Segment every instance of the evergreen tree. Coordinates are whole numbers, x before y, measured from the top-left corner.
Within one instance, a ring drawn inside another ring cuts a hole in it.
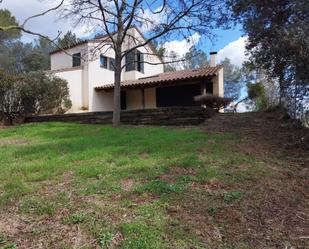
[[[2,26],[6,26],[17,25],[17,21],[15,17],[11,15],[10,11],[5,9],[0,9],[0,22]],[[19,30],[10,30],[6,32],[0,32],[0,43],[1,45],[6,42],[20,38],[21,34]]]
[[[209,63],[207,59],[207,56],[205,52],[199,49],[195,46],[192,46],[189,51],[185,56],[184,67],[186,69],[193,69],[207,66]]]
[[[62,48],[68,48],[72,46],[81,41],[72,31],[68,31],[62,38],[59,38],[57,42],[59,47]]]

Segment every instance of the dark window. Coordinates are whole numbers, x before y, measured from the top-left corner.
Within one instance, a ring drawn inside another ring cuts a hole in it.
[[[135,70],[144,73],[144,54],[138,51],[134,51],[127,54],[125,58],[126,67],[126,71],[131,71]]]
[[[138,51],[137,54],[137,71],[144,73],[144,54]]]
[[[100,55],[100,67],[102,68],[106,68],[107,70],[107,57],[106,57],[102,55]]]
[[[135,65],[134,67],[135,62],[134,64],[135,59],[134,56],[135,58],[134,52],[132,52],[128,53],[125,57],[126,69],[126,71],[131,71],[135,70]]]
[[[109,65],[110,63],[109,68],[110,70],[115,71],[115,59],[111,58],[108,60],[110,61]]]
[[[121,91],[121,110],[126,110],[127,106],[126,105],[126,91]]]
[[[81,53],[77,53],[73,54],[72,58],[73,62],[72,65],[73,63],[73,67],[77,67],[81,65]]]

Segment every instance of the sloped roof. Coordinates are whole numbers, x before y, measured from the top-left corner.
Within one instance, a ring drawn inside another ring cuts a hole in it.
[[[59,52],[63,52],[62,51],[76,47],[80,45],[87,44],[89,42],[98,42],[107,38],[108,36],[109,35],[105,35],[97,38],[84,40],[81,40],[69,46],[67,46],[63,48],[57,48],[49,53],[50,55],[55,54]]]
[[[109,38],[108,34],[107,34],[91,39],[81,40],[69,46],[62,48],[57,48],[49,53],[51,55],[55,54],[62,51],[76,47],[80,45],[86,44],[89,42],[97,42],[108,41],[109,39]],[[158,56],[161,61],[162,63],[163,61],[161,55],[160,56],[157,50],[151,41],[146,45],[149,45],[150,49]],[[129,29],[133,28],[139,33],[144,40],[146,40],[146,39],[140,29],[135,26],[133,26]],[[110,34],[113,35],[117,32],[114,32]]]
[[[166,83],[177,82],[182,82],[182,81],[198,79],[206,77],[214,77],[223,66],[219,65],[214,67],[205,67],[197,69],[186,70],[170,72],[167,72],[151,76],[137,79],[138,80],[128,80],[121,82],[121,87],[131,88],[140,87],[148,87],[162,85]],[[105,84],[104,85],[95,87],[95,90],[106,90],[113,89],[114,83]]]

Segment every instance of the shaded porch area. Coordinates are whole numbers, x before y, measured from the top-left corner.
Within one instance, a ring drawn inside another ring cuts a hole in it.
[[[193,70],[188,70],[164,73],[131,81],[124,81],[121,85],[121,110],[129,110],[148,109],[166,107],[198,107],[200,104],[194,101],[194,97],[205,93],[223,96],[223,69],[219,66],[211,67]],[[102,97],[113,94],[113,84],[107,84],[95,88],[95,91],[101,95]],[[222,77],[221,75],[220,71],[222,71]]]

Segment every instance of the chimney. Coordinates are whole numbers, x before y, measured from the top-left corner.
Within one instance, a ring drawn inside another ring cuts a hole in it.
[[[210,52],[210,67],[215,67],[217,65],[216,62],[217,52]]]

